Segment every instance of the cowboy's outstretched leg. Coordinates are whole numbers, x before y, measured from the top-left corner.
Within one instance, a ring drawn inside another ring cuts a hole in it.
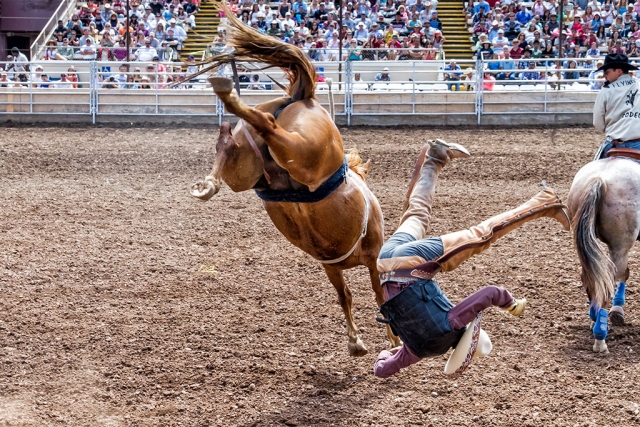
[[[476,226],[463,230],[441,236],[443,245],[444,255],[436,260],[440,265],[442,271],[451,271],[458,267],[461,263],[475,255],[489,248],[492,243],[525,223],[538,218],[545,217],[556,219],[568,232],[570,228],[570,222],[566,207],[552,189],[547,188],[519,207],[488,219]]]
[[[403,213],[399,227],[395,233],[408,233],[417,240],[424,238],[429,229],[432,205],[438,176],[443,167],[455,158],[469,157],[469,153],[461,144],[449,143],[438,139],[429,141],[423,148],[416,163],[403,208]]]
[[[441,238],[424,238],[430,224],[430,214],[436,186],[438,175],[444,166],[453,159],[470,156],[468,152],[463,146],[439,140],[434,140],[427,143],[423,148],[418,158],[408,190],[400,226],[395,232],[384,244],[379,253],[377,264],[378,272],[388,272],[401,268],[406,268],[421,264],[427,261],[436,259],[444,254]],[[385,287],[386,298],[391,298],[390,287]]]

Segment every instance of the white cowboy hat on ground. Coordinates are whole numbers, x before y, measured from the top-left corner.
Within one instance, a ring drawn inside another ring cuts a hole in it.
[[[492,343],[487,333],[480,328],[481,318],[481,313],[480,312],[474,321],[468,324],[465,332],[450,356],[445,366],[444,371],[446,375],[459,375],[464,372],[474,358],[483,357],[487,356],[492,351]]]

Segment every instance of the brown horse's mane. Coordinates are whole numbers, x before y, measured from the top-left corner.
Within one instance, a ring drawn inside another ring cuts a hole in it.
[[[229,10],[224,0],[220,4],[229,21],[227,32],[228,47],[234,48],[232,56],[227,53],[216,54],[202,62],[211,64],[192,76],[188,76],[189,79],[228,63],[233,59],[240,62],[261,62],[274,67],[279,67],[286,70],[290,85],[287,91],[293,102],[315,97],[316,72],[312,63],[300,49],[273,37],[261,34],[245,24],[236,17],[234,13]]]
[[[364,181],[369,170],[370,164],[370,160],[364,164],[363,163],[362,159],[359,155],[357,148],[352,148],[346,155],[346,157],[349,168],[351,170],[362,178],[363,182]]]

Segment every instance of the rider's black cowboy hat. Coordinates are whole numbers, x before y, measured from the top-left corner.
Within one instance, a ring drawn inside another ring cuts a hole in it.
[[[633,70],[637,70],[639,68],[629,63],[629,60],[627,56],[623,54],[618,53],[616,54],[610,54],[606,55],[603,65],[595,71],[603,71],[607,69],[621,69],[626,71]]]

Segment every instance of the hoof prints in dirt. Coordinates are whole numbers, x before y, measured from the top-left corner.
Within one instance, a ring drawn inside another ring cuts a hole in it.
[[[446,357],[425,360],[386,380],[373,378],[372,367],[378,352],[387,347],[384,327],[374,321],[377,311],[365,268],[345,272],[354,296],[354,316],[369,354],[361,358],[349,358],[343,318],[335,293],[318,263],[286,242],[270,223],[257,197],[250,192],[235,195],[226,187],[207,204],[189,197],[188,187],[211,171],[215,129],[68,129],[6,128],[0,137],[1,208],[0,213],[0,286],[0,425],[196,425],[201,426],[356,425],[506,425],[543,426],[637,424],[639,331],[635,323],[634,278],[638,259],[633,252],[625,325],[611,329],[608,357],[592,354],[585,293],[579,288],[579,268],[569,235],[549,219],[527,224],[454,272],[438,276],[440,285],[454,302],[487,284],[503,286],[530,302],[523,318],[514,318],[498,310],[487,310],[483,324],[495,346],[490,356],[474,363],[465,375],[452,381],[443,374]],[[357,145],[364,159],[373,159],[368,183],[382,203],[388,237],[397,224],[409,175],[421,146],[430,137],[464,144],[473,156],[448,165],[439,182],[433,214],[432,235],[469,226],[524,201],[537,192],[542,178],[565,197],[575,172],[591,157],[601,139],[590,128],[561,130],[348,130],[343,133],[347,148]]]

